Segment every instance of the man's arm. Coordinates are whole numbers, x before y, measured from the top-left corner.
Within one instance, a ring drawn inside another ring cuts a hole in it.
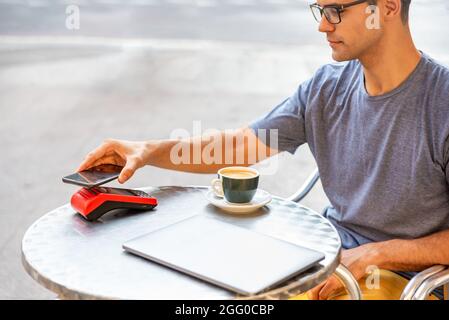
[[[245,127],[240,129],[220,131],[212,134],[205,134],[201,136],[177,139],[139,141],[129,141],[108,139],[100,146],[88,154],[77,170],[81,171],[102,164],[113,164],[124,166],[118,180],[121,184],[129,179],[136,170],[146,165],[151,165],[167,169],[197,173],[216,173],[219,169],[229,166],[247,166],[252,165],[276,154],[278,151],[269,147],[257,137],[251,128]]]
[[[278,151],[271,148],[265,144],[256,136],[251,128],[246,127],[238,129],[221,131],[211,135],[205,135],[176,140],[164,140],[156,142],[149,142],[148,150],[151,150],[151,156],[148,156],[146,164],[173,170],[197,173],[216,173],[219,169],[229,166],[249,166],[261,161],[278,153]],[[183,153],[187,152],[187,156]]]
[[[375,266],[379,268],[394,271],[421,271],[436,264],[449,265],[449,246],[445,245],[449,242],[449,230],[445,230],[422,238],[409,240],[395,239],[382,242],[372,243],[366,244],[359,247],[343,251],[341,259],[341,263],[349,269],[357,280],[361,279],[366,274],[368,266]],[[316,299],[325,300],[342,287],[341,283],[333,276],[326,281],[309,291],[308,294],[311,299]]]
[[[449,230],[445,230],[422,238],[411,240],[392,240],[378,243],[378,248],[379,252],[378,263],[379,268],[400,271],[419,271],[434,265],[437,264],[449,265],[449,246],[446,245],[449,243]]]

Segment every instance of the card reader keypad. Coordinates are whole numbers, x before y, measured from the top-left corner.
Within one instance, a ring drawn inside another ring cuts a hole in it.
[[[150,196],[145,192],[138,190],[133,190],[133,194],[134,192],[137,196],[145,198],[149,198]]]

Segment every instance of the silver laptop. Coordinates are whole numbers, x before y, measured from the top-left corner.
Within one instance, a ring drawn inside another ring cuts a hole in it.
[[[311,267],[324,258],[325,254],[265,235],[204,215],[197,215],[129,241],[123,244],[123,248],[129,252],[227,289],[245,295],[253,295],[279,284]]]

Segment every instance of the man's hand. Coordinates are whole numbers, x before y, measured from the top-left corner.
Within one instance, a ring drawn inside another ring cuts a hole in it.
[[[151,149],[148,142],[136,142],[120,140],[108,139],[101,145],[87,155],[77,170],[79,172],[101,164],[112,164],[125,167],[122,170],[118,179],[119,183],[123,183],[129,179],[134,173],[138,169],[145,165]]]
[[[357,281],[366,275],[368,265],[374,265],[378,266],[380,264],[379,259],[380,258],[379,251],[379,247],[380,243],[369,243],[353,249],[345,250],[342,252],[341,263],[348,268]],[[335,276],[331,276],[329,279],[307,292],[308,298],[312,300],[326,300],[344,287],[341,283]]]

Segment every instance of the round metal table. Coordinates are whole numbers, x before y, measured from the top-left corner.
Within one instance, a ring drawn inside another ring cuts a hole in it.
[[[328,278],[338,268],[341,246],[339,235],[330,222],[317,213],[294,202],[276,197],[266,206],[250,214],[232,214],[221,210],[208,203],[205,197],[208,187],[191,186],[185,187],[168,186],[140,188],[158,199],[159,204],[153,211],[133,212],[119,210],[109,213],[96,222],[87,222],[67,204],[46,214],[29,227],[22,240],[22,261],[26,270],[32,278],[62,298],[69,299],[258,299],[285,299],[305,291],[313,287]],[[128,240],[194,215],[208,215],[230,223],[287,241],[323,252],[326,257],[317,266],[288,281],[277,288],[252,297],[239,296],[234,293],[125,252],[122,248],[122,243]]]

